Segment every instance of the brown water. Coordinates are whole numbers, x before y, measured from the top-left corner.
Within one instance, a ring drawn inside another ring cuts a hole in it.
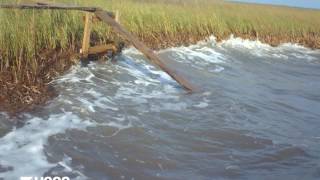
[[[0,179],[17,179],[21,176],[68,176],[72,179],[92,179],[96,180],[111,179],[254,179],[320,179],[320,80],[320,52],[289,44],[274,48],[257,42],[232,39],[217,45],[214,40],[188,47],[173,48],[158,52],[161,56],[171,59],[170,63],[201,88],[203,92],[189,95],[165,74],[144,61],[143,56],[133,49],[127,49],[122,56],[117,58],[117,63],[90,64],[88,68],[75,67],[67,74],[53,83],[61,95],[36,112],[21,115],[19,123],[14,124],[9,122],[5,114],[0,114]]]

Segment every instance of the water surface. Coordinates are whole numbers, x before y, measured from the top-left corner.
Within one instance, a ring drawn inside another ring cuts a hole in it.
[[[275,48],[255,41],[248,41],[233,38],[218,44],[212,38],[207,42],[201,42],[197,45],[167,49],[159,52],[161,56],[172,61],[168,62],[202,89],[201,93],[187,94],[168,76],[145,61],[144,57],[133,48],[127,49],[115,62],[93,63],[86,68],[74,67],[64,76],[52,82],[60,93],[58,97],[36,112],[21,115],[19,123],[13,123],[4,113],[0,114],[0,179],[10,180],[17,179],[21,176],[68,176],[73,179],[205,179],[320,179],[320,80],[320,52],[311,50],[293,44],[285,44]]]

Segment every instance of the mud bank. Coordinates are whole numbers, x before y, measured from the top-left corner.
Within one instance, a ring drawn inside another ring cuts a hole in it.
[[[17,80],[14,73],[9,69],[5,71],[0,72],[0,111],[4,111],[11,115],[15,115],[21,112],[26,112],[46,103],[46,102],[54,97],[58,94],[53,87],[48,84],[56,77],[62,74],[67,71],[70,67],[76,63],[77,56],[76,53],[70,50],[65,51],[60,49],[61,50],[48,50],[37,57],[37,61],[42,64],[38,70],[37,68],[37,74],[32,76],[30,71],[26,70],[22,73],[24,78]]]

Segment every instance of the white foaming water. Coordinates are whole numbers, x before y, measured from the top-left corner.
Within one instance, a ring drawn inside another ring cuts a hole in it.
[[[258,40],[253,41],[253,40],[244,39],[231,35],[229,39],[225,40],[221,41],[223,42],[217,44],[218,47],[223,48],[230,48],[234,49],[259,57],[267,57],[279,59],[283,60],[287,60],[291,57],[304,60],[312,61],[319,60],[315,57],[311,55],[319,54],[319,50],[312,50],[308,48],[301,46],[297,44],[287,43],[282,44],[276,47],[273,47]]]
[[[115,99],[129,99],[134,102],[142,104],[147,103],[152,100],[172,101],[170,102],[164,102],[157,104],[153,104],[149,110],[153,112],[168,111],[180,111],[189,108],[191,105],[181,101],[179,95],[180,91],[172,84],[176,84],[170,76],[151,65],[146,63],[142,58],[142,54],[133,48],[131,48],[124,51],[124,55],[128,57],[126,62],[119,62],[124,66],[120,67],[124,69],[131,75],[138,79],[132,83],[128,82],[121,85],[118,90],[115,96]],[[223,64],[228,61],[226,56],[215,50],[208,42],[202,41],[197,44],[186,47],[181,47],[171,48],[159,51],[160,56],[165,55],[169,55],[169,58],[164,59],[174,59],[174,61],[185,64],[189,64],[193,67],[201,69],[205,67],[215,66],[214,70],[208,69],[209,72],[219,73],[225,69],[217,64]],[[197,103],[192,107],[201,108],[207,108],[210,102],[205,102],[201,103]],[[150,86],[159,86],[161,83],[161,86],[151,91],[146,87]],[[216,41],[212,36],[209,40],[211,43]],[[153,77],[157,74],[157,78]]]
[[[9,133],[5,136],[0,139],[0,163],[2,166],[9,167],[13,168],[12,171],[8,171],[3,173],[0,173],[0,177],[10,180],[11,179],[19,179],[20,176],[35,176],[39,177],[43,175],[47,170],[57,165],[58,164],[52,164],[47,161],[46,156],[43,151],[44,146],[47,142],[48,138],[54,134],[63,133],[68,129],[73,129],[73,128],[85,130],[85,128],[93,125],[88,121],[84,121],[80,119],[75,115],[70,112],[63,113],[65,114],[51,115],[48,119],[34,118],[30,119],[26,125],[22,128],[16,129]]]
[[[124,61],[117,62],[121,65],[119,68],[132,76],[135,80],[131,82],[122,82],[119,87],[116,94],[115,94],[114,98],[119,100],[122,99],[129,99],[134,102],[141,103],[148,103],[148,100],[153,98],[160,99],[176,99],[178,91],[173,85],[177,85],[175,81],[166,73],[147,63],[143,58],[142,54],[133,48],[128,48],[123,53],[126,57]],[[151,91],[147,88],[151,86],[158,86],[160,87]]]
[[[240,37],[234,37],[232,34],[229,39],[225,40],[224,40],[220,43],[217,45],[224,45],[228,46],[235,47],[243,49],[249,49],[253,50],[265,49],[269,50],[271,47],[270,45],[266,44],[263,43],[258,40],[254,41],[246,39],[238,38]]]
[[[168,75],[164,72],[158,70],[154,67],[147,64],[140,59],[135,59],[134,61],[132,56],[131,58],[129,54],[125,54],[128,56],[128,61],[120,62],[118,62],[122,65],[124,65],[120,68],[126,71],[131,75],[136,78],[137,78],[136,82],[138,83],[136,84],[143,84],[148,85],[153,84],[157,84],[163,81],[169,81],[174,82],[169,75]],[[160,77],[156,78],[153,78],[154,75],[158,75]],[[133,62],[136,61],[138,62]]]
[[[182,63],[188,63],[198,65],[204,65],[206,66],[212,64],[222,64],[226,62],[227,61],[227,57],[223,54],[219,52],[215,49],[216,42],[216,38],[214,36],[210,36],[206,41],[200,41],[199,43],[185,47],[184,46],[165,49],[160,51],[160,54],[165,53],[171,53],[173,58],[177,61],[181,62]]]
[[[60,77],[50,83],[60,83],[64,82],[75,83],[81,83],[81,81],[86,81],[90,82],[91,80],[91,78],[95,77],[93,73],[88,69],[90,68],[81,68],[80,65],[77,65],[70,68],[72,69],[68,72],[69,73],[65,75],[61,77]]]
[[[210,47],[204,46],[199,46],[186,47],[172,48],[162,52],[170,52],[175,54],[178,58],[177,60],[181,62],[188,60],[192,62],[190,63],[212,63],[216,64],[220,63],[224,63],[226,60],[225,56],[223,54],[219,53]]]

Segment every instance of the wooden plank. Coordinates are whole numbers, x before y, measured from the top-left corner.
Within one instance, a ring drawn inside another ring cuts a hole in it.
[[[92,22],[94,23],[101,22],[101,20],[94,15],[92,18]],[[83,18],[83,22],[85,22],[85,20],[86,16],[84,14]]]
[[[194,91],[198,89],[186,80],[184,77],[179,75],[178,72],[168,66],[165,62],[161,60],[159,56],[158,56],[149,48],[142,43],[139,39],[134,36],[128,31],[126,30],[112,18],[109,16],[107,12],[102,10],[99,10],[95,12],[96,16],[98,17],[103,21],[112,27],[115,32],[119,34],[122,38],[130,42],[148,58],[152,63],[156,65],[164,71],[180,84],[184,88],[189,91]]]
[[[38,3],[30,3],[12,4],[0,4],[0,8],[5,9],[42,9],[61,10],[76,10],[81,11],[94,12],[98,10],[102,10],[101,8],[95,7],[87,7],[71,5],[60,4],[50,3],[45,3],[42,2]],[[111,12],[107,12],[110,16],[114,18],[115,16],[115,14]]]
[[[85,21],[84,33],[83,38],[81,53],[83,58],[87,58],[88,56],[90,44],[90,39],[92,24],[92,14],[90,12],[86,12]]]
[[[92,47],[89,48],[88,54],[102,54],[106,53],[110,50],[114,51],[112,52],[117,52],[117,47],[113,44],[106,44],[104,45],[99,45]]]
[[[0,4],[0,8],[13,9],[49,9],[66,10],[78,10],[83,11],[94,12],[101,8],[93,7],[86,7],[67,5],[58,5],[52,4],[38,3],[36,4]]]

